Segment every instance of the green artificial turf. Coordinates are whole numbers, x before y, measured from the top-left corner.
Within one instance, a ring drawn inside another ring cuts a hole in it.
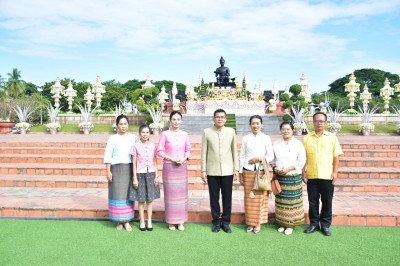
[[[112,126],[112,125],[95,124],[92,132],[97,132],[112,133],[114,132]],[[59,132],[68,132],[68,133],[72,132],[76,132],[76,133],[80,132],[78,124],[62,124]],[[37,125],[32,127],[31,127],[30,131],[33,132],[47,132],[46,126],[44,125]],[[129,131],[132,132],[138,132],[139,126],[140,125],[130,125],[129,127]]]
[[[132,232],[117,231],[113,223],[102,221],[54,221],[32,220],[0,220],[1,237],[0,246],[0,265],[210,265],[351,265],[400,265],[400,228],[366,227],[331,227],[332,237],[327,237],[318,232],[308,235],[303,233],[304,227],[297,227],[292,235],[288,236],[276,231],[277,225],[263,225],[260,234],[245,233],[246,225],[232,225],[233,234],[227,234],[222,231],[218,233],[211,233],[211,224],[185,224],[185,232],[169,231],[166,223],[155,223],[153,232],[140,232],[135,221]]]

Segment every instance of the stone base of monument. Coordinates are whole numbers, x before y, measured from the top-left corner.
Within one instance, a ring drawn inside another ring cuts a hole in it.
[[[183,114],[183,121],[180,129],[185,131],[192,135],[202,135],[204,129],[213,126],[213,115],[205,114],[195,114],[197,115]],[[274,114],[265,114],[261,115],[264,124],[262,132],[268,135],[280,135],[279,124],[279,116]],[[236,115],[236,125],[237,135],[246,135],[252,132],[249,126],[249,120],[252,114],[250,115]]]
[[[265,101],[258,101],[236,100],[206,100],[204,101],[186,101],[186,114],[196,115],[200,114],[213,115],[214,111],[218,109],[222,109],[231,114],[242,115],[265,115]]]

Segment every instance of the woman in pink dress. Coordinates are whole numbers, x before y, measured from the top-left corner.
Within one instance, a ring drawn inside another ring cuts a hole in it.
[[[178,111],[173,111],[170,115],[170,120],[171,128],[161,134],[157,149],[157,154],[163,161],[163,181],[164,193],[165,213],[166,221],[169,225],[169,229],[173,231],[175,230],[175,225],[178,225],[178,229],[183,232],[184,228],[183,223],[188,219],[188,181],[187,160],[189,159],[191,148],[188,135],[186,132],[179,129],[182,122],[182,114]]]

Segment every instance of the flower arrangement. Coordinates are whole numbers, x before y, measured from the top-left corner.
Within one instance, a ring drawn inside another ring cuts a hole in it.
[[[329,106],[327,107],[328,111],[329,122],[327,125],[328,130],[336,134],[336,132],[340,132],[341,126],[337,121],[340,116],[344,111],[342,111],[339,107],[339,102],[338,105],[336,109],[334,110]]]
[[[56,122],[56,118],[61,107],[58,107],[54,108],[51,103],[50,106],[50,108],[47,108],[50,119],[50,123],[46,124],[46,127],[47,131],[50,131],[50,129],[56,129],[58,132],[60,129],[60,124]]]
[[[89,129],[91,131],[94,127],[93,123],[89,122],[83,122],[79,124],[80,131],[83,131],[85,129]]]
[[[377,105],[370,109],[367,106],[365,109],[363,105],[362,109],[360,106],[359,109],[361,113],[360,116],[362,117],[363,123],[362,122],[359,126],[359,132],[365,135],[368,135],[370,131],[371,132],[374,132],[374,126],[370,121],[372,114],[374,114],[378,109]]]
[[[21,132],[21,129],[25,129],[28,132],[30,130],[31,124],[30,125],[27,121],[29,117],[34,111],[34,110],[31,105],[27,105],[22,108],[18,105],[14,108],[13,108],[18,117],[20,122],[16,124],[16,126],[17,130]]]
[[[303,129],[301,130],[307,129],[307,125],[305,123],[301,122],[302,123],[294,123],[293,125],[294,129]]]
[[[148,126],[152,129],[157,129],[161,130],[163,128],[163,124],[159,123],[152,123]]]
[[[374,132],[374,125],[371,123],[363,123],[359,125],[359,132],[362,132],[364,130],[369,130],[370,132]]]
[[[50,131],[50,129],[57,129],[55,130],[59,131],[61,126],[60,125],[59,123],[53,122],[55,123],[50,123],[46,124],[46,127],[47,131]]]
[[[400,121],[400,109],[396,106],[391,107],[393,108],[399,119]],[[397,123],[396,130],[397,128],[397,133],[400,133],[400,122],[398,125]]]
[[[90,122],[92,114],[96,111],[96,109],[100,106],[96,106],[93,110],[90,111],[86,106],[81,106],[80,104],[76,104],[78,107],[81,113],[82,119],[83,117],[83,123],[82,121],[79,125],[80,131],[82,131],[86,134],[88,134],[94,127],[93,123]]]
[[[15,125],[15,126],[20,132],[20,129],[26,129],[26,131],[29,131],[31,126],[32,125],[26,122],[20,122]]]
[[[124,112],[123,108],[119,103],[118,107],[116,104],[115,114],[115,118],[116,118],[120,115],[125,113]],[[114,123],[113,126],[112,125],[114,131],[116,132],[118,128],[117,127],[116,123]],[[120,102],[123,104],[125,104],[122,101]],[[126,101],[126,98],[123,100]]]
[[[328,122],[327,127],[329,130],[333,129],[337,129],[335,130],[340,131],[341,127],[342,126],[338,123],[329,123]]]
[[[152,118],[153,122],[148,126],[152,129],[159,129],[161,130],[163,126],[160,122],[163,114],[164,113],[162,109],[161,111],[161,108],[155,108],[151,105],[148,105],[147,108]]]

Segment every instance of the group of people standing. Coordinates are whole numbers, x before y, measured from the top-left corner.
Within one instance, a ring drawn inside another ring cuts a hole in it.
[[[205,129],[202,137],[201,160],[201,177],[204,183],[208,183],[213,232],[217,233],[221,230],[231,234],[232,186],[237,179],[244,187],[245,218],[248,232],[259,233],[263,224],[268,222],[269,191],[252,191],[253,185],[258,170],[262,175],[265,170],[262,163],[263,159],[270,164],[273,174],[278,180],[283,191],[275,196],[275,213],[276,223],[280,226],[278,231],[290,236],[295,226],[304,224],[303,193],[303,182],[307,184],[310,225],[304,232],[311,233],[320,230],[327,236],[331,235],[330,227],[332,220],[332,203],[334,187],[338,172],[339,156],[343,154],[336,136],[324,130],[328,117],[323,113],[314,113],[313,120],[315,131],[305,136],[302,142],[293,137],[293,125],[289,122],[284,122],[280,125],[281,137],[272,145],[270,137],[262,133],[263,122],[261,116],[255,115],[251,117],[249,122],[252,133],[243,137],[239,157],[237,149],[236,135],[234,129],[226,127],[226,111],[219,109],[214,112],[213,127]],[[157,156],[163,160],[162,178],[164,191],[165,218],[170,230],[184,230],[184,224],[188,215],[188,179],[187,162],[190,157],[191,147],[187,133],[179,129],[182,122],[181,112],[174,111],[170,115],[171,128],[161,134],[157,147],[149,141],[150,129],[146,124],[139,128],[139,140],[132,134],[128,133],[129,120],[125,115],[120,115],[117,119],[118,134],[111,136],[107,143],[104,161],[106,165],[109,188],[109,216],[111,221],[117,223],[118,231],[124,227],[128,231],[133,230],[129,224],[134,218],[134,201],[139,202],[140,231],[153,231],[151,220],[152,201],[160,197],[159,178],[157,170]],[[147,206],[147,226],[145,225],[144,212],[145,202]],[[222,198],[222,214],[220,207],[220,194]],[[320,199],[322,203],[321,213],[319,209]]]

